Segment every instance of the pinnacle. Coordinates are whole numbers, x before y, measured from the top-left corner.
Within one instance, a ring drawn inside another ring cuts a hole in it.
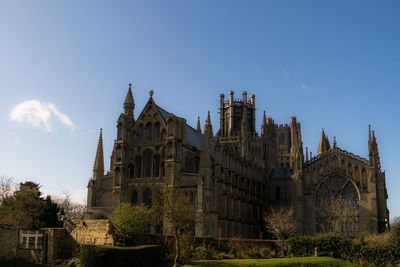
[[[131,84],[130,82],[129,87],[124,103],[124,105],[129,104],[133,104],[134,106],[134,101],[132,92],[131,88]]]

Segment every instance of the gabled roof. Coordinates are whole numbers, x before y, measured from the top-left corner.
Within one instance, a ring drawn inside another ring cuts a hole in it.
[[[155,105],[158,109],[160,113],[164,120],[165,122],[167,118],[170,113],[165,110],[159,106],[157,105]]]
[[[191,146],[197,148],[195,149],[201,150],[203,142],[203,135],[199,132],[188,125],[186,125],[186,143]]]
[[[271,175],[269,176],[273,179],[290,179],[290,178],[293,173],[293,168],[291,167],[287,168],[273,168],[271,171]]]
[[[186,128],[186,144],[191,146],[194,147],[200,151],[201,151],[203,142],[203,134],[186,124],[185,126]],[[170,113],[161,107],[157,105],[156,106],[164,120],[165,121],[166,121],[168,116]],[[215,148],[215,144],[212,142],[210,143],[212,155],[214,154]]]

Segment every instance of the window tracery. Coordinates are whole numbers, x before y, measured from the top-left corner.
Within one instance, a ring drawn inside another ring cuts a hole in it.
[[[316,216],[317,232],[326,232],[349,233],[356,232],[358,229],[359,213],[359,199],[357,191],[354,185],[349,179],[339,175],[334,175],[324,180],[318,189],[316,196]]]

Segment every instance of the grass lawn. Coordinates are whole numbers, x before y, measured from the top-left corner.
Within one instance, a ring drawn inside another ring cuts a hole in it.
[[[47,265],[36,264],[22,261],[18,260],[15,262],[12,260],[0,260],[0,266],[3,267],[42,267]]]
[[[247,267],[275,266],[358,266],[348,262],[327,257],[299,257],[295,258],[285,258],[263,259],[247,259],[225,260],[221,260],[202,262],[197,262],[192,265],[184,265],[184,267],[240,267],[238,266]]]

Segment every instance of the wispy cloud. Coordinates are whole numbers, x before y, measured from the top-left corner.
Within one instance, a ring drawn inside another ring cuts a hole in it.
[[[51,122],[51,118],[54,116],[58,121],[67,126],[71,129],[74,130],[78,127],[74,124],[72,122],[67,115],[59,111],[56,106],[52,103],[44,103],[37,100],[29,100],[16,105],[11,112],[9,116],[10,120],[15,121],[21,124],[25,123],[31,125],[42,128],[48,132],[52,132],[53,128]]]
[[[304,84],[301,84],[300,86],[303,90],[308,91],[312,90],[311,89],[310,87]]]

